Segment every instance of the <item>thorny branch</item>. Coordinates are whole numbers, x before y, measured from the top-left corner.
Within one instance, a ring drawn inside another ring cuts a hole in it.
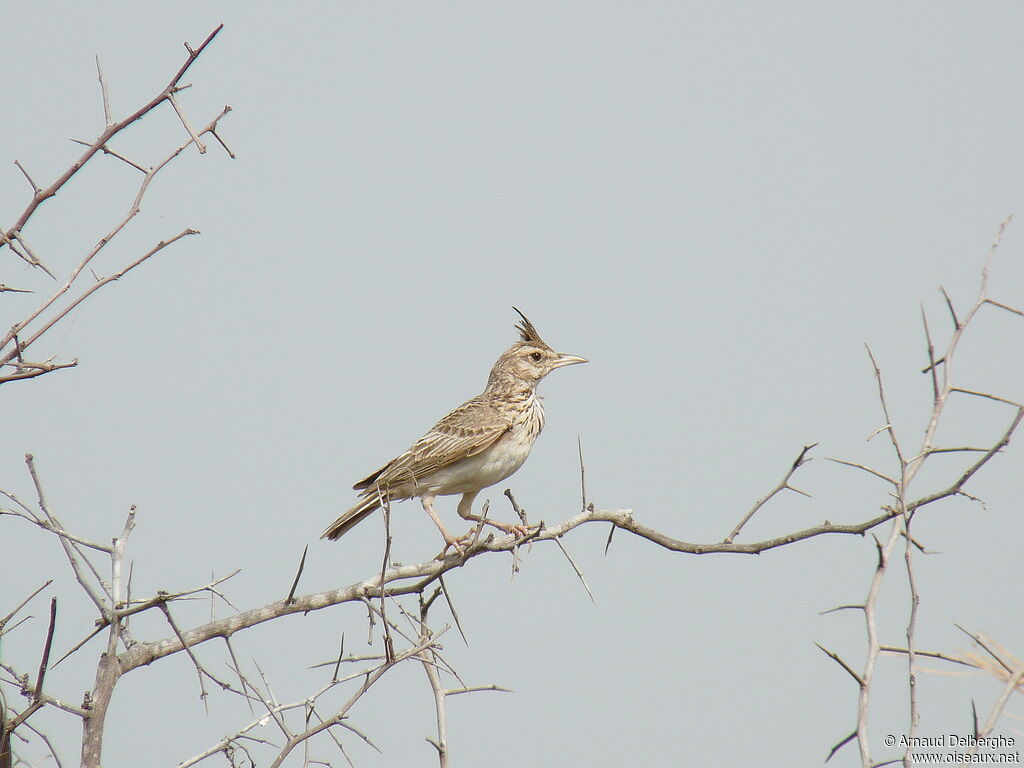
[[[724,542],[694,543],[674,538],[638,522],[630,509],[600,510],[588,501],[580,512],[557,524],[531,526],[509,490],[506,494],[523,525],[504,535],[482,533],[482,525],[463,550],[416,564],[392,564],[386,547],[380,570],[371,577],[337,589],[295,596],[302,564],[287,598],[183,630],[171,617],[169,603],[203,592],[223,597],[217,588],[228,576],[194,589],[133,599],[126,595],[122,574],[127,541],[135,522],[132,510],[121,534],[109,545],[92,542],[66,529],[48,503],[32,457],[25,457],[36,492],[39,512],[10,492],[2,493],[14,505],[0,514],[19,518],[57,537],[79,584],[98,609],[97,630],[66,654],[74,653],[98,632],[107,631],[107,643],[97,668],[96,683],[82,707],[73,707],[43,694],[39,684],[34,708],[51,705],[80,716],[85,724],[81,764],[98,766],[105,714],[116,683],[124,674],[184,651],[196,669],[205,701],[204,677],[259,708],[263,713],[223,741],[182,764],[191,765],[217,753],[247,755],[254,746],[273,743],[255,734],[258,727],[272,722],[282,737],[274,764],[279,764],[301,744],[308,752],[311,738],[325,733],[345,755],[343,743],[334,732],[336,726],[373,744],[347,720],[350,709],[396,663],[415,658],[424,666],[435,702],[437,738],[431,740],[443,768],[448,758],[447,724],[444,703],[448,695],[484,690],[503,690],[494,685],[445,689],[441,683],[442,670],[450,670],[426,621],[427,611],[438,595],[444,595],[458,624],[443,577],[448,572],[468,565],[472,559],[500,551],[517,557],[523,544],[553,541],[561,547],[561,539],[578,527],[603,522],[671,551],[692,554],[756,554],[824,535],[864,535],[883,523],[892,523],[884,542],[875,538],[878,561],[865,602],[856,607],[864,612],[868,637],[868,653],[863,671],[858,671],[836,653],[822,648],[857,682],[859,693],[857,730],[833,748],[833,753],[856,738],[865,764],[870,765],[867,713],[879,654],[899,652],[911,659],[918,655],[942,659],[944,655],[915,649],[913,613],[908,624],[906,649],[881,644],[875,606],[891,555],[901,538],[906,541],[905,558],[909,579],[913,574],[911,522],[919,510],[944,499],[968,495],[963,486],[1008,443],[1024,416],[1024,408],[1004,398],[953,387],[948,374],[959,335],[984,301],[980,300],[954,332],[955,338],[938,365],[944,366],[942,382],[934,398],[937,409],[954,392],[983,397],[1014,406],[1014,416],[998,440],[988,448],[946,448],[933,445],[938,415],[933,411],[922,449],[908,460],[889,417],[881,373],[873,361],[886,424],[901,471],[891,476],[855,462],[839,461],[887,482],[895,501],[871,519],[849,524],[824,523],[753,543],[732,541],[746,522],[770,499],[786,489],[796,490],[789,482],[813,446],[804,447],[775,488],[756,503]],[[346,603],[366,605],[371,625],[380,619],[387,640],[382,654],[344,656],[344,647],[329,665],[332,678],[314,695],[293,704],[278,704],[262,671],[263,689],[243,672],[229,643],[233,634],[288,615],[315,611]],[[909,494],[910,481],[930,455],[956,451],[974,458],[946,487],[913,499]],[[193,648],[214,638],[224,639],[240,688],[220,680],[201,663]],[[127,619],[152,608],[162,611],[173,631],[170,637],[139,642],[128,634]],[[317,703],[338,685],[363,681],[342,706],[326,717]],[[89,553],[99,553],[111,560],[109,582],[101,576]],[[993,711],[992,723],[1021,679],[1013,668],[1010,686]],[[411,617],[398,598],[415,595],[420,602],[419,618]],[[390,603],[413,625],[413,632],[404,631],[388,614]],[[374,665],[348,675],[339,675],[340,665],[371,661]],[[284,715],[301,710],[305,718],[301,729],[291,726]],[[7,669],[12,685],[22,679],[12,670]],[[403,639],[405,648],[395,648],[394,637]]]
[[[45,334],[98,290],[116,281],[176,241],[197,232],[189,228],[157,244],[140,257],[106,277],[95,276],[95,281],[62,304],[88,266],[140,211],[143,198],[156,176],[193,143],[203,150],[200,136],[210,133],[232,154],[216,131],[219,121],[232,109],[228,106],[198,132],[192,128],[175,94],[184,88],[178,83],[220,31],[218,25],[197,48],[186,45],[188,56],[166,85],[154,98],[120,121],[111,116],[108,82],[97,57],[96,66],[104,117],[103,129],[93,142],[77,142],[86,146],[82,155],[48,186],[39,186],[23,163],[15,162],[33,192],[27,205],[10,228],[0,227],[0,250],[6,247],[20,259],[56,279],[25,238],[24,230],[41,205],[54,196],[98,153],[110,154],[143,175],[129,209],[95,245],[79,260],[56,290],[0,337],[0,383],[26,380],[77,365],[77,361],[29,360],[28,351]],[[44,674],[49,667],[56,613],[52,603],[50,628],[35,685],[30,690],[13,668],[2,667],[31,699],[28,709],[11,717],[0,689],[0,749],[6,762],[13,758],[8,750],[11,735],[20,725],[49,745],[48,737],[25,722],[31,714],[47,704],[79,716],[83,719],[82,766],[98,766],[106,708],[121,671],[116,668],[116,652],[134,643],[126,628],[128,615],[145,609],[126,602],[122,571],[126,541],[134,523],[131,513],[122,533],[111,545],[97,544],[67,530],[49,506],[31,454],[25,457],[36,492],[38,512],[10,493],[2,493],[15,506],[0,510],[0,514],[21,518],[56,536],[79,586],[94,605],[99,616],[97,632],[107,629],[107,644],[97,668],[96,683],[81,707],[71,706],[47,695],[43,689]],[[112,149],[109,143],[128,127],[165,102],[171,102],[189,138],[155,165],[137,163]],[[91,558],[98,552],[110,559],[110,576],[103,576]],[[164,606],[174,596],[151,602],[152,607]],[[2,286],[3,291],[32,292],[26,289]],[[83,646],[89,637],[70,652]]]
[[[857,738],[865,766],[871,765],[866,717],[879,654],[901,653],[907,656],[912,735],[917,725],[915,657],[955,658],[916,649],[915,629],[918,597],[914,580],[911,523],[919,510],[941,500],[967,494],[963,486],[1008,443],[1024,416],[1021,405],[996,395],[952,386],[952,367],[962,333],[982,306],[989,305],[1020,315],[1024,313],[987,296],[990,262],[1006,225],[1005,221],[984,268],[978,299],[963,318],[959,318],[947,293],[943,292],[955,328],[944,354],[937,358],[927,317],[923,315],[934,408],[919,451],[910,458],[904,453],[886,401],[881,370],[869,349],[885,423],[879,430],[889,433],[899,472],[888,474],[851,461],[836,460],[887,482],[895,500],[872,519],[848,524],[821,524],[760,541],[735,543],[743,527],[770,500],[786,490],[803,493],[789,483],[815,445],[805,446],[776,487],[754,504],[723,541],[692,544],[639,523],[629,509],[599,510],[588,498],[580,443],[581,511],[559,524],[530,526],[511,493],[507,493],[527,532],[482,536],[483,520],[464,551],[412,565],[391,564],[387,545],[379,572],[368,578],[337,589],[295,596],[305,554],[287,598],[183,630],[173,618],[169,604],[204,592],[224,598],[216,588],[233,574],[193,589],[133,599],[124,578],[127,542],[134,526],[134,507],[118,537],[109,545],[92,542],[66,529],[48,504],[32,456],[26,458],[40,510],[36,512],[9,492],[2,493],[14,506],[0,514],[21,519],[56,537],[80,587],[97,609],[96,629],[61,658],[75,653],[98,633],[106,632],[106,643],[98,661],[94,685],[80,708],[50,696],[44,690],[56,620],[55,598],[34,685],[12,667],[0,664],[0,753],[4,752],[15,729],[25,727],[49,746],[49,740],[26,722],[37,710],[49,705],[83,720],[82,766],[99,766],[107,708],[120,677],[178,652],[187,654],[198,674],[202,699],[207,700],[204,677],[247,701],[255,719],[218,743],[180,764],[185,768],[217,754],[246,756],[254,745],[272,745],[278,752],[270,765],[278,766],[300,745],[307,749],[306,764],[316,763],[307,752],[312,738],[324,733],[346,755],[336,730],[351,732],[373,747],[373,742],[348,721],[353,707],[385,673],[409,659],[422,664],[433,695],[438,738],[429,738],[444,768],[449,757],[445,703],[447,696],[503,688],[464,685],[442,654],[439,637],[427,624],[429,608],[442,593],[458,626],[458,619],[443,578],[446,573],[490,553],[511,553],[517,561],[522,544],[556,542],[586,587],[583,576],[561,541],[572,530],[593,523],[605,523],[671,551],[690,554],[756,554],[820,536],[839,534],[863,536],[880,525],[892,522],[884,542],[875,537],[878,562],[863,606],[869,647],[863,671],[858,671],[836,653],[821,647],[859,686],[857,729],[832,751]],[[77,362],[27,361],[24,352],[97,290],[117,280],[177,240],[198,233],[187,227],[118,271],[96,281],[61,308],[57,304],[106,245],[139,213],[144,195],[158,173],[194,143],[201,154],[207,149],[201,138],[209,133],[234,157],[216,130],[228,107],[199,131],[193,128],[178,98],[181,79],[222,28],[218,26],[197,48],[186,45],[188,57],[161,93],[123,120],[112,120],[108,83],[97,58],[105,128],[68,170],[46,188],[40,187],[21,163],[17,164],[32,189],[32,199],[10,229],[0,229],[0,246],[53,277],[22,233],[35,211],[98,153],[109,154],[144,175],[128,212],[85,254],[56,291],[8,331],[0,343],[0,367],[13,368],[0,382],[23,380],[72,366]],[[383,626],[383,653],[345,656],[344,639],[337,658],[325,664],[333,670],[330,679],[304,700],[279,704],[262,669],[262,686],[244,672],[230,644],[234,634],[289,615],[315,611],[346,603],[365,604],[371,624],[379,619]],[[1015,407],[1015,414],[999,440],[988,448],[936,447],[934,437],[947,400],[954,393],[986,398]],[[113,150],[108,144],[119,132],[167,101],[189,138],[155,166],[148,167]],[[880,643],[875,604],[891,558],[901,538],[905,541],[904,559],[912,601],[904,649]],[[946,488],[913,499],[908,491],[912,481],[931,454],[958,451],[981,454]],[[192,649],[214,638],[223,639],[238,686],[223,681],[206,668]],[[155,609],[163,614],[172,632],[162,639],[138,641],[128,631],[128,618]],[[1006,686],[980,733],[990,733],[1013,691],[1021,689],[1024,665],[1003,663]],[[7,704],[2,685],[14,686],[30,699],[20,714]],[[359,683],[341,705],[326,709],[327,696],[343,685]],[[14,630],[5,626],[47,583],[0,621],[0,634]],[[98,554],[110,560],[109,578],[103,577],[91,558]],[[273,723],[280,743],[255,735],[258,728]],[[398,598],[415,595],[419,605],[418,617],[410,614]],[[441,682],[444,674],[454,675],[462,685],[449,689]],[[286,714],[302,712],[303,726],[296,729]],[[340,676],[341,665],[360,665],[357,671]],[[389,616],[389,604],[398,608],[399,618]],[[28,290],[0,285],[0,292]],[[405,646],[397,649],[394,638],[401,638]],[[412,630],[399,625],[404,616]]]
[[[221,29],[221,24],[195,50],[190,47],[187,59],[160,93],[129,116],[115,122],[110,117],[109,86],[97,58],[96,62],[105,118],[104,129],[92,143],[81,142],[87,149],[62,175],[46,188],[40,188],[19,162],[18,166],[34,190],[30,201],[12,227],[6,230],[0,227],[0,250],[5,246],[28,263],[43,270],[55,278],[24,240],[23,230],[41,204],[55,195],[87,163],[100,152],[116,157],[144,175],[128,211],[81,259],[56,290],[35,309],[13,324],[0,340],[0,383],[25,380],[77,365],[77,360],[60,363],[25,359],[26,351],[55,325],[99,289],[119,279],[157,253],[185,236],[199,233],[188,227],[170,239],[162,240],[143,256],[106,278],[100,278],[61,309],[56,305],[72,288],[88,265],[128,224],[140,211],[142,200],[154,178],[187,148],[194,144],[204,153],[205,147],[199,138],[206,133],[216,135],[217,124],[232,108],[226,107],[198,133],[192,128],[175,96],[181,89],[180,80]],[[122,131],[166,101],[170,103],[184,126],[188,139],[156,165],[149,167],[131,160],[111,149],[107,144]],[[37,320],[40,326],[30,333],[25,332]],[[217,140],[230,152],[218,135]]]
[[[738,523],[723,541],[728,544],[732,543],[749,520],[770,500],[775,496],[785,490],[790,490],[808,497],[806,493],[789,485],[789,481],[798,469],[811,459],[806,456],[818,443],[804,446],[779,484],[766,495],[757,501],[754,505]]]
[[[947,292],[942,292],[953,323],[953,330],[943,355],[936,360],[933,338],[923,308],[922,315],[929,365],[922,370],[931,377],[932,406],[920,447],[914,455],[908,458],[890,414],[881,370],[871,350],[867,350],[876,381],[884,423],[875,433],[888,432],[898,471],[889,474],[853,462],[836,460],[841,463],[864,471],[889,483],[894,502],[886,508],[893,521],[884,543],[876,538],[877,562],[862,609],[864,614],[867,648],[863,671],[858,674],[843,660],[833,657],[858,679],[859,685],[856,736],[863,768],[873,768],[868,719],[877,659],[882,652],[895,650],[881,643],[877,621],[877,601],[892,556],[901,538],[905,544],[903,554],[909,601],[905,648],[897,650],[907,656],[907,682],[909,721],[906,733],[911,744],[916,735],[920,719],[917,696],[917,655],[943,658],[940,654],[919,651],[916,646],[917,617],[920,600],[914,568],[915,541],[910,531],[917,511],[935,501],[959,495],[972,498],[963,488],[967,481],[1007,445],[1024,417],[1024,406],[993,394],[962,389],[953,385],[953,366],[963,333],[982,307],[989,305],[1020,315],[1024,313],[989,297],[987,292],[990,267],[1010,218],[1000,225],[982,272],[978,295],[968,312],[960,319]],[[1001,437],[987,449],[937,447],[935,436],[950,396],[956,393],[987,398],[1013,407],[1014,412]],[[958,478],[944,489],[910,501],[909,486],[932,454],[975,451],[981,455],[964,469]],[[906,768],[911,767],[911,751],[908,746],[900,760]],[[851,740],[848,736],[834,747],[829,757]],[[993,713],[996,718],[1003,708],[999,705]]]

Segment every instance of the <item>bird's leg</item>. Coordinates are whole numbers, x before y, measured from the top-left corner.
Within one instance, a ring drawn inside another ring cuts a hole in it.
[[[465,493],[460,501],[457,509],[458,513],[463,519],[492,526],[506,533],[510,533],[520,536],[524,536],[532,532],[528,526],[507,524],[481,516],[472,514],[472,505],[479,491],[474,492]]]
[[[464,519],[470,521],[477,522],[481,522],[481,517],[472,514],[472,505],[479,492],[480,491],[468,492],[463,495],[458,505],[457,510],[458,514]]]
[[[448,547],[454,547],[459,554],[463,554],[463,550],[458,539],[454,538],[449,534],[433,508],[433,502],[436,494],[429,492],[421,495],[421,502],[423,507],[438,528],[446,543],[446,547],[441,554],[443,556]]]

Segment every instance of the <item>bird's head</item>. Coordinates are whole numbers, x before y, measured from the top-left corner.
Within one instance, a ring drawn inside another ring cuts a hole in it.
[[[534,386],[550,372],[564,366],[588,362],[585,358],[556,352],[544,341],[528,318],[517,308],[513,307],[522,320],[515,326],[520,333],[521,339],[504,352],[492,368],[488,381],[488,389],[497,388],[514,388],[521,385]]]

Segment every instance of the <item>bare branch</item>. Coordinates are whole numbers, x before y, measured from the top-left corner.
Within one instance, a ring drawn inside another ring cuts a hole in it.
[[[962,658],[937,652],[915,649],[915,655],[927,657],[975,668],[980,666]],[[878,649],[882,652],[898,654],[910,654],[908,649],[895,646],[885,645],[881,645]]]
[[[939,397],[939,385],[936,362],[934,356],[935,350],[928,325],[927,316],[923,304],[920,309],[927,345],[927,351],[929,364],[926,370],[930,371],[933,391],[933,402],[938,401]]]
[[[49,623],[43,652],[39,667],[33,696],[37,700],[41,699],[42,695],[44,679],[48,666],[56,620],[57,598],[51,598]]]
[[[872,434],[876,434],[880,431],[887,431],[901,467],[906,465],[895,433],[886,398],[880,369],[872,351],[869,346],[865,344],[877,383],[878,395],[885,419],[885,425]]]
[[[904,557],[910,601],[910,608],[906,632],[907,648],[909,711],[910,726],[906,734],[912,743],[917,734],[920,718],[917,696],[916,659],[915,637],[918,612],[921,598],[917,588],[915,571],[913,565],[913,539],[911,535],[911,515],[905,512],[903,518],[903,533],[905,541]],[[936,400],[940,397],[936,389]],[[909,753],[905,762],[909,762]]]
[[[11,611],[6,615],[0,619],[0,635],[4,633],[4,628],[9,621],[36,596],[52,584],[53,579],[48,579],[45,583],[35,590]]]
[[[757,511],[776,495],[787,489],[795,491],[804,495],[803,492],[789,486],[789,481],[793,475],[799,468],[810,460],[806,458],[807,453],[818,444],[814,443],[809,445],[805,445],[784,476],[780,483],[766,495],[757,501],[754,505],[738,523],[724,540],[727,544],[732,543],[741,530]]]
[[[200,154],[205,154],[207,150],[205,145],[200,139],[192,127],[180,106],[172,90],[167,97],[183,126],[191,137],[192,141],[196,146]]]
[[[190,50],[188,58],[171,79],[167,86],[156,96],[129,116],[108,126],[79,159],[68,168],[57,180],[34,196],[32,200],[14,224],[12,230],[21,230],[40,204],[52,197],[116,134],[141,118],[167,99],[180,80],[205,49],[223,28],[222,24],[217,26],[198,47]]]
[[[991,267],[995,254],[1000,246],[1006,229],[1013,219],[1013,215],[1009,214],[1001,223],[989,250],[985,265],[982,270],[979,291],[979,297],[987,297],[989,276]]]
[[[385,571],[382,591],[380,575],[342,588],[296,597],[289,604],[283,600],[208,623],[182,633],[185,644],[192,646],[216,637],[223,637],[281,616],[318,610],[345,602],[365,602],[369,599],[377,599],[383,594],[389,597],[418,593],[441,575],[487,552],[510,552],[522,542],[517,536],[511,535],[485,539],[469,546],[463,555],[450,554],[443,558],[416,564],[393,565]],[[716,542],[705,544],[696,544],[678,540],[636,522],[631,510],[590,510],[578,513],[561,524],[543,529],[533,540],[539,542],[555,539],[582,525],[595,522],[607,522],[670,550],[692,554],[755,554],[821,535],[837,534],[860,535],[900,514],[891,510],[866,522],[844,525],[828,523],[759,542],[746,544]],[[125,672],[182,650],[182,641],[175,637],[155,642],[139,642],[118,657]]]
[[[287,597],[286,602],[292,602],[294,595],[296,589],[303,571],[308,551],[308,545],[305,545],[297,571],[292,583]]]
[[[109,87],[101,66],[100,57],[96,55],[95,60],[98,79],[101,88],[102,102],[104,114],[104,126],[109,127],[114,122],[111,113],[109,94]]]
[[[952,301],[949,295],[943,286],[940,286],[940,290],[944,298],[953,323],[954,331],[959,330],[961,326]]]
[[[846,663],[837,653],[826,648],[818,643],[814,643],[820,650],[839,664],[857,683],[859,687],[863,688],[865,683],[861,676]]]
[[[854,731],[834,745],[826,758],[825,763],[829,762],[834,755],[843,747],[857,737],[857,732]]]
[[[1020,665],[1009,677],[994,705],[985,723],[976,733],[979,740],[987,737],[995,727],[1011,695],[1024,681],[1024,665]],[[977,752],[978,745],[974,745],[973,751]]]
[[[581,437],[578,435],[578,448],[580,468],[581,500],[581,509],[585,510],[588,506],[585,475],[585,466],[583,454]]]
[[[983,303],[991,305],[1017,315],[1020,316],[1024,316],[1024,311],[1011,307],[1003,303],[990,299],[986,299]]]
[[[198,230],[187,228],[167,240],[162,240],[140,257],[118,272],[95,282],[77,298],[47,322],[26,341],[22,342],[22,349],[29,346],[94,293],[106,285],[119,279],[154,255],[170,245],[185,237],[198,234]],[[8,362],[4,358],[0,363]]]
[[[1019,408],[1024,407],[1020,403],[991,394],[957,387],[951,387],[949,391],[952,393],[955,392],[988,399],[1007,404]]]
[[[269,768],[278,768],[295,747],[316,735],[336,725],[340,724],[354,704],[386,673],[404,660],[414,657],[424,649],[425,645],[418,644],[396,655],[392,661],[385,662],[373,672],[367,675],[365,681],[347,701],[337,713],[303,732],[296,734],[289,740],[275,760],[270,764]]]
[[[438,580],[443,594],[458,631],[467,647],[469,646],[468,640],[464,632],[458,615],[444,579],[443,575],[439,575]]]
[[[36,490],[39,505],[54,532],[59,532],[59,540],[79,584],[93,602],[102,617],[107,617],[107,607],[103,599],[89,581],[79,561],[84,561],[99,581],[99,577],[93,565],[78,547],[76,540],[69,535],[65,535],[64,527],[49,509],[41,482],[35,468],[34,457],[30,454],[26,454],[25,459]],[[110,553],[110,549],[95,545],[96,549]]]
[[[859,469],[888,482],[894,486],[898,486],[898,481],[880,472],[862,464],[848,461],[831,457],[826,457],[826,460],[850,467]]]
[[[582,572],[562,542],[560,538],[555,538],[554,540],[566,558],[584,587],[592,602],[596,604],[593,594],[590,589]]]
[[[20,361],[16,363],[7,363],[2,365],[10,366],[14,368],[16,373],[0,376],[0,383],[30,379],[60,369],[76,367],[78,363],[77,359],[66,363],[36,362]]]
[[[1014,670],[1013,666],[1005,661],[996,651],[991,648],[985,637],[980,634],[973,633],[958,623],[953,624],[961,631],[966,634],[992,657],[1007,674],[1013,674]]]
[[[214,128],[209,131],[222,147],[227,154],[232,159],[236,159],[236,155],[226,143],[215,128]],[[225,106],[224,110],[224,114],[231,111],[231,106]]]
[[[27,171],[18,160],[14,160],[15,164],[24,176],[33,190],[33,194],[37,196],[41,193],[41,190]]]
[[[421,661],[431,688],[434,701],[437,732],[437,740],[427,739],[435,748],[438,754],[440,768],[448,768],[447,721],[445,704],[446,694],[438,673],[432,648],[432,635],[427,624],[427,615],[429,608],[429,603],[425,603],[421,594],[420,599],[420,627],[419,642],[425,646],[417,656]]]
[[[0,233],[0,239],[31,264],[46,269],[34,255],[24,256],[14,245],[15,238],[29,251],[20,233],[25,223],[43,201],[54,195],[88,160],[101,151],[115,156],[143,172],[144,177],[129,211],[83,258],[53,295],[11,328],[0,342],[0,350],[6,349],[22,330],[48,310],[71,288],[81,273],[93,259],[141,210],[141,201],[154,177],[192,143],[201,143],[199,137],[215,130],[219,121],[231,110],[227,107],[198,133],[190,129],[190,138],[161,162],[148,170],[109,149],[107,143],[110,138],[165,100],[174,102],[174,107],[178,108],[173,96],[181,76],[218,32],[219,26],[200,47],[190,53],[190,58],[167,87],[144,107],[125,120],[109,124],[97,140],[88,145],[85,154],[63,175],[48,188],[37,193],[14,226],[9,231]],[[29,338],[14,348],[0,353],[0,366],[7,364],[29,346],[90,294],[102,286],[119,277],[171,242],[184,235],[180,235],[160,246],[116,275],[94,285]],[[23,372],[0,379],[0,383],[34,377],[58,368],[40,372]],[[102,71],[98,68],[99,76],[103,84]],[[186,234],[196,234],[190,228]]]
[[[148,169],[140,164],[109,148],[105,144],[101,149],[103,154],[112,156],[120,160],[126,164],[144,174],[148,173]],[[91,146],[91,143],[77,139],[69,139],[73,142],[85,146]]]

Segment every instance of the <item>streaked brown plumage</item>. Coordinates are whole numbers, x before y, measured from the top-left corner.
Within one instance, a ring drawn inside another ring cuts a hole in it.
[[[516,325],[522,338],[500,356],[492,368],[484,392],[450,412],[405,452],[353,486],[361,492],[360,501],[335,521],[323,534],[323,538],[335,540],[379,508],[383,502],[418,497],[444,537],[446,544],[458,547],[457,540],[450,536],[433,509],[434,498],[439,495],[463,494],[457,510],[464,519],[479,520],[472,513],[472,503],[480,491],[508,477],[522,466],[544,425],[544,408],[535,388],[539,381],[556,368],[586,362],[584,358],[557,353],[543,341],[530,321],[516,308],[522,320]]]

